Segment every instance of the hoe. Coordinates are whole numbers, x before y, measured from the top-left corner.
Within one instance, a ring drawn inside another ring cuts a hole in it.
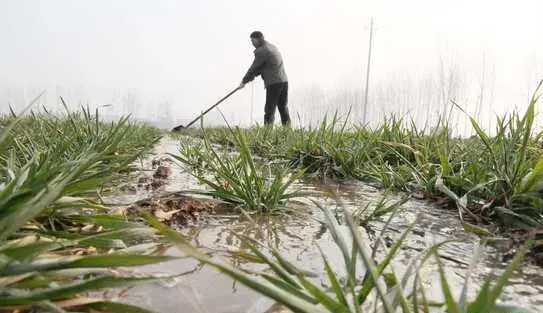
[[[188,128],[199,120],[206,114],[232,95],[236,92],[242,88],[238,87],[237,87],[225,96],[212,106],[202,113],[192,121],[188,124],[186,126],[180,125],[177,126],[172,129],[172,131],[179,131],[185,128]]]

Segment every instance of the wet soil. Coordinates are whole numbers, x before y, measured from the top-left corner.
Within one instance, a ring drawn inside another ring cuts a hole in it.
[[[320,254],[315,245],[320,245],[338,275],[344,274],[342,257],[326,229],[320,222],[322,218],[321,212],[307,198],[291,204],[304,209],[301,214],[253,217],[250,221],[234,209],[217,200],[190,197],[182,191],[202,188],[196,180],[166,154],[178,152],[178,146],[175,140],[165,137],[155,149],[154,155],[141,163],[142,170],[131,177],[125,190],[106,199],[110,202],[117,203],[120,210],[149,210],[165,222],[175,227],[192,240],[195,245],[218,258],[227,259],[238,265],[251,268],[261,269],[258,265],[244,264],[227,252],[240,249],[241,242],[234,234],[245,234],[275,247],[288,259],[301,268],[316,273],[323,286],[328,285]],[[283,312],[272,301],[234,282],[225,276],[190,259],[180,259],[161,264],[138,268],[139,273],[181,275],[159,284],[137,286],[125,292],[122,301],[143,306],[157,312],[261,313],[266,312]],[[455,212],[441,209],[425,201],[413,199],[405,203],[385,233],[385,244],[389,245],[400,237],[401,233],[414,223],[414,227],[393,265],[396,272],[400,274],[405,270],[410,260],[429,245],[453,238],[459,241],[445,246],[439,251],[455,294],[460,293],[468,265],[480,242],[479,237],[464,230]],[[318,195],[323,191],[333,191],[337,199],[318,196],[311,197],[327,208],[339,209],[338,199],[350,212],[377,203],[382,194],[378,189],[356,182],[328,182],[324,185],[315,181],[302,181],[293,187]],[[543,311],[543,274],[538,266],[527,263],[512,278],[502,297],[502,301],[519,305],[536,312]],[[483,248],[483,260],[476,269],[472,281],[473,290],[479,288],[485,278],[497,276],[505,269],[507,257],[513,253],[510,240],[505,238],[494,238],[491,244]],[[438,282],[439,277],[435,267],[429,266],[425,271],[428,296],[439,302],[441,293]],[[362,231],[371,247],[385,225],[386,217],[369,223]],[[400,199],[403,195],[398,194],[390,196],[390,202]],[[177,256],[182,256],[173,248],[166,253]],[[383,253],[378,253],[377,258],[383,257]]]

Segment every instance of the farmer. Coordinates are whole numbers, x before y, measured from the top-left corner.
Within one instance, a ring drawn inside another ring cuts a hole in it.
[[[265,85],[266,91],[266,101],[264,111],[264,125],[272,125],[274,121],[276,107],[280,114],[282,124],[286,126],[290,125],[290,118],[287,105],[288,101],[288,81],[283,61],[280,53],[276,47],[265,40],[263,34],[259,31],[254,31],[250,36],[252,43],[255,48],[254,53],[255,57],[251,66],[242,80],[239,88],[243,88],[247,83],[252,81],[257,76],[261,75]]]

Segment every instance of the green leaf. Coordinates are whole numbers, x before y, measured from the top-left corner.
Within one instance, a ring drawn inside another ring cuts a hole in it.
[[[540,226],[540,223],[527,215],[517,213],[511,210],[504,207],[494,207],[494,211],[499,218],[506,223],[521,228],[528,229]]]
[[[278,261],[280,265],[292,275],[300,276],[300,275],[308,277],[318,277],[320,276],[316,273],[302,269],[299,268],[294,265],[287,260],[275,249],[271,249],[272,254]]]
[[[464,283],[460,297],[459,304],[459,309],[461,313],[467,312],[468,306],[468,300],[467,298],[468,294],[468,290],[471,277],[476,267],[480,260],[481,255],[483,251],[484,244],[480,244],[473,255],[473,256],[470,260],[470,262],[467,273],[466,272]]]
[[[472,303],[469,306],[468,312],[490,312],[491,305],[490,294],[490,281],[486,280],[478,293],[476,300]]]
[[[318,248],[321,254],[325,267],[326,272],[329,280],[332,286],[332,289],[336,295],[336,297],[343,306],[348,307],[348,303],[346,297],[346,296],[340,283],[330,265],[327,258],[320,247],[319,245]]]
[[[169,261],[176,259],[175,257],[165,256],[126,255],[96,255],[98,256],[74,257],[65,257],[45,260],[43,261],[25,264],[24,263],[16,264],[9,264],[0,271],[0,277],[4,277],[38,271],[46,271],[79,268],[112,267],[139,266]]]
[[[249,238],[245,238],[244,244],[256,255],[267,264],[269,265],[273,272],[286,282],[290,284],[297,289],[301,289],[301,286],[295,281],[293,277],[291,277],[288,271],[279,264],[276,263],[269,258],[260,251],[256,246],[251,243]]]
[[[435,257],[438,267],[438,269],[440,277],[440,282],[442,289],[443,295],[444,295],[447,307],[447,312],[450,313],[460,313],[458,306],[458,305],[454,299],[446,276],[443,267],[442,263],[438,255],[436,253]]]
[[[468,232],[473,233],[481,237],[489,237],[493,235],[492,233],[491,233],[487,230],[481,227],[465,222],[463,222],[462,225],[465,231]]]
[[[418,275],[422,268],[425,264],[428,259],[433,256],[438,252],[440,248],[449,243],[458,242],[460,241],[456,239],[450,239],[436,244],[426,249],[413,258],[407,268],[402,278],[401,283],[402,288],[406,288],[409,278],[414,274]]]
[[[41,97],[45,92],[45,90],[44,90],[34,98],[23,110],[19,115],[18,117],[17,117],[6,126],[5,126],[1,129],[0,136],[0,151],[4,151],[4,147],[11,132],[17,125],[22,119],[24,115],[23,114],[31,108]]]
[[[0,254],[3,254],[12,259],[20,261],[26,261],[30,260],[34,258],[40,254],[52,250],[69,245],[69,243],[62,243],[50,241],[38,241],[25,244],[24,243],[10,246],[9,247],[5,246],[0,247]]]
[[[345,313],[349,313],[349,308],[340,303],[329,296],[317,287],[302,276],[299,276],[298,278],[300,282],[308,292],[312,294],[322,305],[332,312]]]
[[[507,283],[513,272],[517,270],[521,264],[522,260],[531,247],[535,239],[532,237],[523,244],[503,273],[498,279],[495,286],[490,290],[489,295],[491,303],[495,306],[497,300],[502,293],[504,288]]]
[[[228,253],[234,257],[242,259],[250,262],[255,263],[265,264],[266,262],[259,257],[253,254],[248,253],[241,251],[232,251]]]
[[[125,217],[110,215],[94,214],[89,216],[78,215],[74,215],[64,216],[63,218],[79,223],[84,224],[93,224],[101,226],[106,229],[119,230],[123,230],[129,228],[142,228],[142,224],[128,221]]]
[[[539,159],[534,168],[524,178],[521,184],[520,191],[522,193],[526,193],[530,192],[537,191],[536,189],[540,188],[543,182],[543,156],[539,158]]]
[[[11,295],[3,296],[2,305],[6,306],[29,305],[41,301],[51,301],[64,299],[68,299],[78,294],[101,289],[108,288],[115,288],[130,285],[145,283],[156,282],[162,280],[155,278],[131,278],[109,277],[102,277],[98,278],[70,284],[59,287],[31,292],[25,295],[13,296]]]
[[[501,170],[500,169],[497,162],[496,155],[492,147],[492,144],[489,137],[487,135],[478,124],[474,118],[470,117],[469,118],[471,123],[477,134],[482,141],[488,152],[491,157],[495,171],[499,172]]]
[[[348,247],[344,238],[339,230],[339,225],[335,219],[332,215],[330,211],[323,207],[319,202],[312,200],[315,205],[324,213],[325,217],[325,224],[331,235],[335,243],[339,248],[343,256],[346,268],[349,268],[351,263],[350,251]]]
[[[281,279],[274,276],[263,273],[259,275],[263,276],[262,277],[276,286],[297,297],[309,302],[313,304],[318,304],[319,302],[317,299],[306,293],[307,292],[303,289],[298,289]]]
[[[383,274],[384,280],[388,288],[392,290],[390,296],[393,300],[392,304],[394,309],[401,307],[403,313],[412,313],[409,307],[409,303],[404,290],[399,283],[395,273],[393,271],[390,273]]]
[[[399,250],[403,244],[408,235],[412,230],[414,226],[418,219],[416,219],[403,233],[400,238],[396,241],[387,254],[382,262],[376,267],[376,273],[379,277],[383,273],[386,268],[394,258]],[[374,282],[371,278],[369,273],[367,273],[364,278],[362,285],[362,288],[358,294],[359,300],[362,304],[375,286]]]
[[[351,233],[355,242],[358,247],[359,254],[364,263],[365,266],[371,277],[375,283],[376,290],[383,304],[385,312],[390,313],[396,313],[386,296],[386,292],[382,286],[378,282],[379,275],[377,274],[377,270],[366,247],[365,248],[363,244],[363,240],[351,215],[344,208],[344,214]]]

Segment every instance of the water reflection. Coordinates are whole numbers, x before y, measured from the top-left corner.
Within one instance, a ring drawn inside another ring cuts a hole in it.
[[[225,212],[207,217],[198,223],[181,229],[195,244],[216,258],[226,259],[246,269],[258,271],[266,269],[262,265],[249,263],[228,252],[244,249],[240,235],[250,237],[278,250],[285,258],[301,268],[318,274],[317,281],[324,285],[328,284],[321,257],[316,247],[317,243],[329,259],[330,264],[339,275],[344,275],[342,257],[325,227],[319,221],[323,219],[321,213],[309,200],[295,205],[301,209],[298,214],[268,216],[253,216],[249,219],[236,212]],[[183,259],[141,268],[142,272],[175,274],[180,272],[185,274],[166,284],[139,286],[129,291],[124,301],[145,306],[158,312],[208,312],[217,313],[240,312],[263,312],[274,303],[235,283],[231,279],[189,259]],[[370,222],[362,231],[368,242],[374,244],[379,237],[385,242],[376,252],[375,258],[382,259],[385,253],[384,246],[390,246],[417,219],[416,223],[394,263],[394,269],[401,275],[406,269],[410,261],[428,246],[451,238],[456,239],[455,243],[445,245],[440,251],[440,255],[450,277],[452,290],[459,293],[462,288],[467,266],[479,243],[478,237],[464,231],[455,213],[438,209],[423,201],[410,199],[397,214],[384,232],[386,218]],[[511,285],[504,292],[503,299],[531,309],[536,313],[543,304],[543,279],[538,268],[526,264],[511,281]],[[358,183],[331,183],[324,185],[305,180],[296,186],[305,190],[325,193],[333,189],[347,209],[353,211],[369,203],[376,204],[382,195],[377,189]],[[497,277],[505,267],[500,258],[504,251],[498,245],[485,247],[483,261],[473,274],[473,286],[480,286],[486,277]],[[174,167],[173,178],[165,190],[193,188],[199,184],[189,175]],[[434,267],[428,266],[423,273],[429,296],[439,301],[440,288],[429,288],[438,285],[439,278]],[[158,148],[159,153],[176,152],[176,143],[166,138]],[[334,210],[339,204],[333,199],[322,197],[313,197],[320,204]],[[396,201],[402,198],[401,194],[392,194],[389,200]],[[338,222],[342,224],[341,210],[335,210]],[[173,248],[168,252],[174,255],[181,255]],[[348,232],[344,225],[341,230]],[[471,290],[472,297],[475,290]]]

